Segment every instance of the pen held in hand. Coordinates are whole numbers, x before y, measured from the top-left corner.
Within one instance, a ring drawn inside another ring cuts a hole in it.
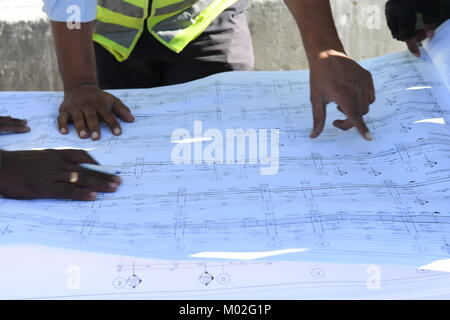
[[[80,164],[79,166],[88,170],[89,170],[110,175],[117,175],[121,173],[120,171],[115,169],[112,167],[97,165],[85,163],[84,164]]]

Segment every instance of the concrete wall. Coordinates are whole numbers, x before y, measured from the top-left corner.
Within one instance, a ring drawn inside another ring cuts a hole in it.
[[[258,0],[252,0],[248,14],[249,24],[253,37],[253,41],[255,50],[256,68],[260,70],[278,70],[307,69],[308,67],[300,35],[293,18],[282,1]],[[387,0],[332,0],[332,8],[339,34],[348,54],[357,61],[394,52],[405,50],[405,45],[392,39],[390,32],[387,26],[384,14],[384,5]]]
[[[24,21],[12,23],[0,22],[0,91],[37,91],[60,90],[61,86],[56,61],[52,39],[51,31],[47,22],[43,20],[36,22],[24,22]]]
[[[51,37],[51,33],[48,23],[41,19],[40,7],[42,6],[40,0],[27,0],[36,5],[36,18],[29,17],[28,21],[16,21],[10,17],[3,16],[0,9],[0,91],[27,90],[61,90],[61,86]],[[249,23],[253,38],[257,70],[280,70],[307,69],[307,63],[299,33],[294,21],[284,3],[280,0],[252,0],[248,13]],[[403,44],[392,40],[386,25],[383,11],[385,0],[334,0],[332,4],[336,23],[341,38],[349,55],[358,60],[404,50]]]

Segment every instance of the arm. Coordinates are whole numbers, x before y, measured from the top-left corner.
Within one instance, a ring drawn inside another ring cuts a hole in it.
[[[89,7],[81,8],[82,18],[78,28],[69,28],[65,19],[70,19],[65,17],[66,8],[71,4],[72,0],[53,0],[52,5],[46,0],[46,11],[50,16],[60,73],[64,86],[64,100],[60,107],[58,121],[59,130],[63,134],[68,134],[68,123],[73,122],[80,138],[86,138],[90,137],[95,140],[100,139],[100,132],[99,119],[104,121],[115,135],[120,135],[122,130],[116,116],[127,122],[135,121],[129,110],[118,98],[101,90],[98,85],[94,50],[93,45],[93,20],[95,16],[95,1],[88,0]]]
[[[369,72],[365,70],[347,56],[338,35],[333,19],[329,0],[284,0],[294,18],[300,30],[310,66],[311,99],[313,110],[314,126],[310,136],[314,138],[318,137],[324,128],[326,115],[326,105],[334,100],[338,105],[338,109],[346,115],[347,120],[337,120],[332,124],[341,129],[345,130],[355,127],[365,140],[372,140],[371,135],[363,119],[363,115],[368,113],[369,105],[374,102],[375,96],[372,78]]]
[[[64,92],[69,92],[82,85],[87,85],[98,86],[96,71],[96,65],[92,39],[93,35],[93,22],[83,23],[80,24],[81,27],[78,31],[77,29],[69,30],[65,22],[58,22],[52,21],[51,23],[56,50],[60,74],[64,85]]]

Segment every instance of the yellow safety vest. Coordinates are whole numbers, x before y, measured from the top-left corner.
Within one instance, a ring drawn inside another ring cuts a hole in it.
[[[149,16],[149,0],[98,0],[97,11],[97,18],[95,24],[94,41],[100,44],[115,56],[118,61],[124,61],[130,56],[143,31],[146,19],[148,30],[153,36],[170,49],[178,53],[182,51],[190,42],[203,32],[214,19],[227,8],[238,0],[153,0]]]

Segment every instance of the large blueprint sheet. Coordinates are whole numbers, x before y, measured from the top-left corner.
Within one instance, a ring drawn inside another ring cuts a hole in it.
[[[328,107],[328,124],[322,136],[315,141],[308,138],[312,123],[307,71],[282,72],[224,73],[183,85],[143,90],[114,91],[131,108],[136,117],[136,123],[124,125],[124,135],[115,138],[104,129],[102,139],[96,142],[78,139],[73,131],[67,136],[58,135],[55,121],[62,93],[0,93],[0,113],[28,119],[33,132],[23,135],[0,135],[0,145],[6,150],[65,147],[86,149],[103,164],[121,169],[124,184],[116,194],[103,194],[93,203],[43,200],[35,201],[0,200],[0,244],[34,243],[58,247],[145,257],[186,260],[192,257],[242,259],[242,252],[270,252],[250,257],[266,257],[278,252],[286,253],[270,257],[290,260],[418,265],[450,257],[450,117],[450,95],[431,61],[425,54],[420,60],[405,52],[366,61],[362,64],[372,72],[376,84],[377,99],[366,119],[374,138],[372,142],[363,141],[354,129],[344,133],[330,125],[331,120],[342,117],[333,105]],[[172,132],[180,127],[194,132],[194,121],[202,121],[203,129],[215,128],[224,131],[231,128],[280,129],[280,167],[277,175],[260,175],[260,164],[173,164],[170,155],[175,144],[171,139]]]
[[[450,259],[418,268],[409,266],[326,263],[310,261],[264,261],[260,260],[246,261],[201,261],[173,261],[112,255],[92,252],[28,245],[0,247],[1,262],[0,267],[0,299],[195,299],[392,299],[448,299],[450,295]]]

